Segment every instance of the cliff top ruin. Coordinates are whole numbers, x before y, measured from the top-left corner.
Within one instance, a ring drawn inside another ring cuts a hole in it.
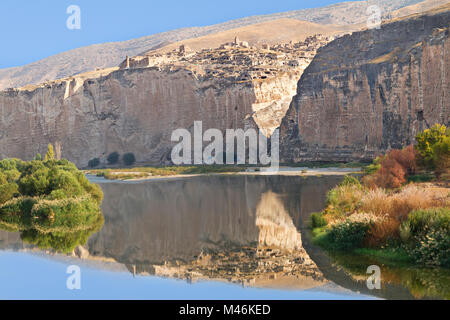
[[[190,71],[198,80],[209,80],[215,78],[237,82],[250,82],[258,79],[262,80],[273,77],[281,72],[292,72],[299,68],[304,69],[314,57],[318,49],[335,38],[318,34],[307,38],[303,41],[272,45],[264,44],[261,48],[250,46],[248,42],[242,41],[237,37],[231,42],[224,43],[220,47],[212,49],[204,49],[198,52],[190,50],[187,46],[183,45],[176,49],[166,53],[151,51],[144,55],[128,58],[120,64],[119,69],[153,68],[164,72],[176,72],[182,69]]]

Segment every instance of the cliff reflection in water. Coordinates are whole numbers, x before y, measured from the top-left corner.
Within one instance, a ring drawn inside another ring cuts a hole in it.
[[[286,284],[293,287],[311,287],[323,282],[323,276],[302,246],[302,239],[298,226],[305,224],[308,214],[321,209],[325,201],[326,192],[340,181],[339,177],[316,178],[245,176],[212,176],[204,177],[133,184],[117,183],[106,183],[101,185],[106,197],[102,207],[106,220],[103,229],[89,240],[87,245],[90,255],[112,258],[119,262],[127,265],[130,271],[142,274],[152,274],[192,280],[199,279],[215,279],[262,286],[274,286]]]

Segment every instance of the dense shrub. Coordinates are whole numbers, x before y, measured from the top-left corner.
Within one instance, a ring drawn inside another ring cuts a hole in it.
[[[450,267],[450,208],[433,208],[424,210],[417,210],[410,214],[407,219],[400,228],[401,236],[402,240],[405,244],[409,254],[417,263],[429,265],[443,266]]]
[[[426,265],[450,267],[450,235],[448,231],[431,229],[424,233],[416,236],[416,245],[408,249],[408,252],[416,263]]]
[[[55,168],[50,173],[49,187],[48,194],[55,190],[59,190],[64,192],[72,197],[80,196],[84,191],[77,179],[75,175],[69,171],[59,170]]]
[[[100,160],[99,158],[95,158],[93,159],[88,162],[88,166],[91,168],[94,168],[100,165]]]
[[[365,239],[364,244],[365,247],[375,248],[379,248],[390,243],[397,242],[399,237],[399,229],[400,223],[398,219],[388,217],[373,223],[370,226]]]
[[[119,160],[120,156],[118,152],[114,152],[110,154],[109,154],[107,158],[108,163],[111,165],[117,164]]]
[[[12,198],[13,198],[14,195],[18,194],[18,185],[15,183],[8,183],[4,184],[0,184],[0,205],[3,204]]]
[[[47,248],[45,244],[53,244],[54,249],[64,248],[65,252],[81,241],[85,241],[90,233],[100,228],[103,222],[100,206],[103,197],[103,193],[99,186],[91,183],[82,172],[78,170],[74,164],[66,160],[31,161],[23,162],[12,159],[0,161],[0,228],[12,231],[20,231],[29,243],[34,243],[43,248]],[[83,237],[79,231],[83,231]]]
[[[450,172],[450,136],[446,136],[439,142],[434,145],[432,149],[433,151],[432,159],[434,168],[435,169],[435,173],[438,178],[444,175],[448,175]]]
[[[420,233],[424,230],[431,229],[439,229],[446,230],[450,231],[450,208],[429,208],[431,209],[419,210],[415,210],[408,216],[407,221],[410,226],[412,235],[416,235]]]
[[[351,180],[345,180],[342,184],[333,189],[328,192],[327,197],[327,205],[326,213],[330,214],[339,215],[345,215],[350,214],[355,211],[364,192],[361,186],[358,181],[357,183]]]
[[[450,129],[448,129],[443,125],[436,124],[432,127],[417,135],[416,138],[417,143],[416,148],[422,165],[430,168],[434,168],[434,159],[435,157],[433,149],[435,145],[442,142],[445,137],[450,137]]]
[[[126,153],[128,154],[124,154],[122,159],[125,165],[129,166],[133,165],[136,161],[135,155],[132,153]]]
[[[382,158],[380,157],[376,157],[372,164],[369,165],[364,168],[364,171],[366,175],[371,175],[376,173],[381,167],[381,162]]]
[[[5,159],[0,161],[0,169],[2,172],[12,170],[21,170],[21,169],[25,163],[22,160],[18,159]]]
[[[355,177],[350,175],[346,175],[343,180],[341,184],[339,185],[344,186],[357,186],[359,189],[361,186],[361,184],[359,180]]]
[[[398,188],[407,181],[407,176],[415,173],[416,169],[416,153],[413,146],[409,146],[401,150],[395,149],[391,151],[384,157],[376,161],[380,162],[377,164],[378,170],[372,174],[364,177],[362,182],[367,186],[373,188],[377,187],[388,188]]]
[[[323,214],[324,213],[313,213],[311,216],[311,227],[314,228],[320,228],[326,226],[328,223]]]
[[[45,167],[40,168],[34,171],[30,174],[26,174],[22,176],[18,182],[20,193],[27,196],[39,196],[47,194],[49,190],[50,181],[49,180],[49,169]]]
[[[370,224],[361,222],[353,222],[347,219],[347,221],[335,224],[331,228],[328,233],[328,239],[331,245],[335,248],[339,250],[348,250],[350,251],[361,247],[365,239],[366,235],[370,228]]]

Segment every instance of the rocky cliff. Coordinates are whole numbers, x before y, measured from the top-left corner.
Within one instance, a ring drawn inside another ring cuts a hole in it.
[[[347,161],[373,158],[374,156],[391,148],[399,148],[413,142],[416,133],[436,123],[449,124],[450,116],[450,98],[449,94],[450,76],[449,36],[450,4],[423,15],[417,15],[383,25],[381,29],[368,30],[354,33],[337,39],[321,49],[303,75],[298,84],[298,91],[281,125],[282,157],[283,161],[316,160]]]
[[[61,156],[85,167],[90,159],[98,157],[104,159],[111,152],[134,152],[138,161],[158,164],[169,162],[172,145],[170,140],[172,132],[177,128],[192,129],[194,121],[203,121],[203,131],[213,127],[223,131],[257,125],[269,134],[279,125],[296,90],[296,84],[302,73],[312,59],[317,49],[329,41],[328,37],[312,36],[301,42],[256,48],[238,39],[215,49],[206,49],[196,53],[183,46],[176,50],[166,53],[151,52],[145,55],[127,59],[117,68],[101,70],[43,84],[0,92],[0,158],[11,157],[31,160],[36,154],[45,152],[48,143],[56,144],[61,151]]]
[[[116,66],[127,56],[135,56],[142,52],[176,42],[244,27],[280,19],[292,19],[311,22],[331,27],[363,23],[367,20],[366,8],[372,5],[377,5],[385,18],[404,15],[399,9],[410,13],[423,11],[439,4],[444,3],[448,0],[370,0],[368,1],[355,1],[341,3],[321,8],[313,8],[266,15],[252,16],[226,22],[210,26],[184,28],[156,34],[128,41],[103,43],[79,48],[58,54],[24,66],[9,68],[0,70],[0,90],[12,87],[20,87],[25,85],[38,83],[90,71],[99,68],[107,68]],[[283,37],[282,30],[273,29],[268,30],[261,40],[275,39],[279,36]],[[215,47],[214,45],[208,45],[204,48]]]

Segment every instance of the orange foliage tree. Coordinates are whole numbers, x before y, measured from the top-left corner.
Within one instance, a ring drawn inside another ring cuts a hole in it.
[[[416,167],[416,152],[413,145],[411,145],[403,149],[394,149],[381,159],[380,165],[381,165],[380,169],[372,175],[364,177],[363,182],[370,187],[397,188],[406,182],[406,177],[415,173]]]

